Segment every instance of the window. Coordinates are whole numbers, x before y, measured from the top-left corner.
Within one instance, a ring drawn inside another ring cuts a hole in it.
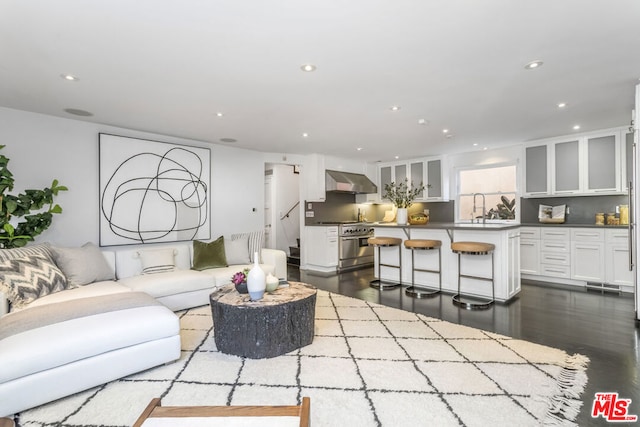
[[[514,220],[516,216],[516,198],[517,188],[516,165],[504,165],[460,170],[458,172],[458,210],[457,215],[459,220],[464,221],[473,218],[482,218],[482,196],[478,195],[476,199],[476,212],[473,212],[474,199],[473,194],[478,192],[485,195],[486,219],[501,220]]]

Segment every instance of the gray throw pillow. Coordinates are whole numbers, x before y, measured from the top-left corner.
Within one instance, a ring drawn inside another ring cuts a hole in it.
[[[6,294],[7,298],[11,304],[12,310],[20,308],[41,297],[64,290],[68,288],[68,284],[64,275],[51,259],[41,254],[36,255],[28,255],[8,260],[0,261],[0,291]]]
[[[244,236],[235,240],[229,239],[224,239],[224,245],[226,258],[226,262],[230,265],[250,264],[249,248],[248,243],[249,239],[248,236]]]
[[[52,247],[53,258],[58,267],[62,270],[68,281],[74,287],[81,286],[95,282],[115,279],[114,272],[107,262],[101,251],[95,244],[89,242],[79,248],[70,248]]]

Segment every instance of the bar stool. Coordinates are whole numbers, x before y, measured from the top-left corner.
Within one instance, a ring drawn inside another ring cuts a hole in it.
[[[453,296],[453,304],[466,309],[487,309],[494,303],[495,299],[494,272],[494,253],[495,245],[489,243],[477,242],[451,242],[451,251],[458,254],[458,281],[457,294]],[[472,275],[461,274],[461,255],[479,256],[491,254],[491,278]],[[469,297],[474,301],[463,301],[460,289],[461,278],[471,278],[479,280],[490,281],[492,289],[492,299],[474,297]]]
[[[372,237],[368,239],[368,244],[376,248],[378,256],[378,278],[370,282],[370,286],[381,290],[394,288],[401,285],[402,279],[402,272],[401,247],[402,239],[391,237]],[[398,265],[382,263],[381,250],[382,247],[398,247]],[[396,282],[383,281],[381,277],[381,266],[396,268],[398,269],[399,280]]]
[[[420,298],[424,298],[434,296],[441,292],[442,287],[441,274],[441,250],[442,242],[439,240],[415,239],[409,239],[404,241],[404,246],[411,251],[412,269],[411,282],[411,286],[405,289],[405,294],[411,297]],[[415,268],[415,252],[425,250],[435,250],[436,248],[438,252],[438,270]],[[438,288],[437,290],[415,285],[415,271],[434,273],[438,274]]]

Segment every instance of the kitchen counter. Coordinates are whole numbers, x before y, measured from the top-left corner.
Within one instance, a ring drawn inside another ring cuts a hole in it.
[[[444,292],[455,293],[457,289],[458,273],[458,255],[453,253],[450,248],[450,243],[456,241],[474,241],[495,244],[494,263],[495,297],[496,301],[505,302],[517,295],[520,290],[520,223],[478,223],[431,222],[424,225],[398,225],[394,223],[371,223],[375,236],[396,237],[402,239],[419,239],[438,240],[442,241],[441,254],[442,288]],[[482,255],[463,261],[463,274],[470,274],[485,277],[491,277],[491,255]],[[489,283],[472,279],[463,279],[461,286],[463,294],[487,298],[491,296],[491,287]],[[438,269],[438,250],[417,252],[414,258],[417,268]],[[401,245],[402,269],[402,285],[410,285],[411,281],[412,262],[411,251]],[[437,275],[428,273],[416,273],[415,278],[416,284],[437,289]],[[380,275],[384,281],[398,281],[397,269],[387,268],[382,263]],[[382,248],[383,262],[397,263],[397,248]],[[376,250],[375,261],[375,275],[378,271],[379,258]]]
[[[561,224],[545,223],[536,222],[534,223],[522,223],[521,226],[530,227],[556,227],[563,228],[567,227],[578,228],[587,228],[610,229],[624,229],[628,228],[628,225],[607,225],[583,224],[577,224],[565,223]]]
[[[500,230],[506,230],[519,228],[522,225],[518,223],[481,223],[459,222],[458,223],[452,222],[430,222],[423,225],[414,225],[410,224],[404,225],[399,225],[396,223],[372,223],[372,227],[388,227],[395,228],[418,229],[427,229],[462,230],[489,230],[493,231]]]

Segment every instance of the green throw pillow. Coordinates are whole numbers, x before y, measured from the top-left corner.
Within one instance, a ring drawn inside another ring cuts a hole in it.
[[[195,240],[193,242],[193,265],[192,269],[197,270],[202,270],[214,268],[228,267],[226,259],[223,236],[221,236],[214,241],[207,243]]]

